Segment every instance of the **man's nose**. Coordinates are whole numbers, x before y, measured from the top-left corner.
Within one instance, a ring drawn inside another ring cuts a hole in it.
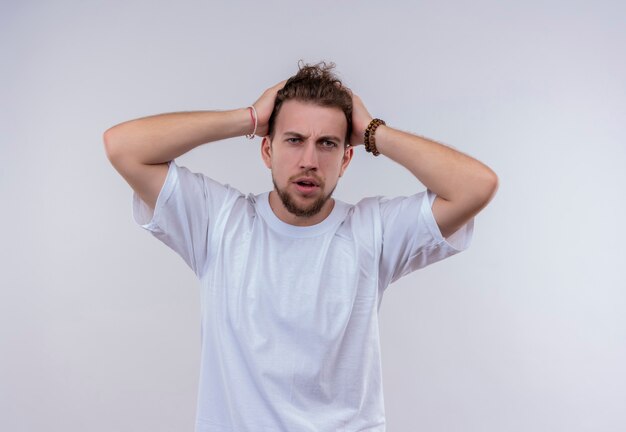
[[[303,169],[318,169],[318,160],[317,149],[315,143],[311,141],[307,141],[304,145],[302,149],[300,163],[300,167]]]

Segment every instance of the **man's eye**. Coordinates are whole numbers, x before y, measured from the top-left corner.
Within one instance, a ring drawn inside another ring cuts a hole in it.
[[[322,143],[322,144],[324,147],[328,147],[333,148],[331,147],[336,147],[337,145],[334,141],[324,140]]]
[[[294,143],[299,141],[299,138],[288,138],[287,141],[291,143]]]

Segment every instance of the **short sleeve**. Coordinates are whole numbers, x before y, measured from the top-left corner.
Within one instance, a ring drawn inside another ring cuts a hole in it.
[[[181,256],[199,278],[208,258],[211,229],[216,216],[228,200],[229,196],[237,195],[238,191],[228,186],[223,185],[200,173],[195,173],[183,166],[178,166],[174,161],[170,161],[167,175],[153,210],[133,191],[132,214],[134,221]]]
[[[380,205],[382,232],[383,238],[382,247],[380,280],[385,286],[410,273],[463,251],[469,247],[473,236],[474,218],[470,219],[466,224],[447,238],[443,237],[432,212],[432,205],[436,197],[434,193],[428,189],[424,191],[408,197],[386,198],[380,198]]]

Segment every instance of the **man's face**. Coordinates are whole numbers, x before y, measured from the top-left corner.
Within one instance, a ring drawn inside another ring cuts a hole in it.
[[[264,137],[262,145],[262,156],[266,166],[272,170],[272,177],[277,195],[280,199],[277,214],[283,220],[287,219],[290,223],[306,225],[320,222],[329,214],[333,204],[330,198],[332,193],[352,158],[353,151],[351,147],[345,148],[345,138],[347,130],[347,123],[344,112],[338,108],[324,107],[310,103],[293,100],[288,100],[282,105],[274,125],[274,138]]]

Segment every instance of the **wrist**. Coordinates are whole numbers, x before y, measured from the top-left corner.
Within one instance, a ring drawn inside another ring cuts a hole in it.
[[[259,122],[258,115],[256,109],[254,105],[249,105],[247,109],[249,113],[251,122],[252,122],[252,130],[250,133],[246,134],[246,138],[250,139],[254,139],[254,138],[257,133]]]
[[[254,128],[254,124],[251,118],[249,108],[245,107],[228,111],[228,112],[232,127],[231,132],[232,137],[240,137],[252,133]]]
[[[371,152],[374,156],[378,156],[380,153],[376,145],[376,133],[379,128],[380,127],[385,125],[385,122],[380,119],[376,118],[371,120],[365,130],[364,137],[364,144],[367,152]]]

